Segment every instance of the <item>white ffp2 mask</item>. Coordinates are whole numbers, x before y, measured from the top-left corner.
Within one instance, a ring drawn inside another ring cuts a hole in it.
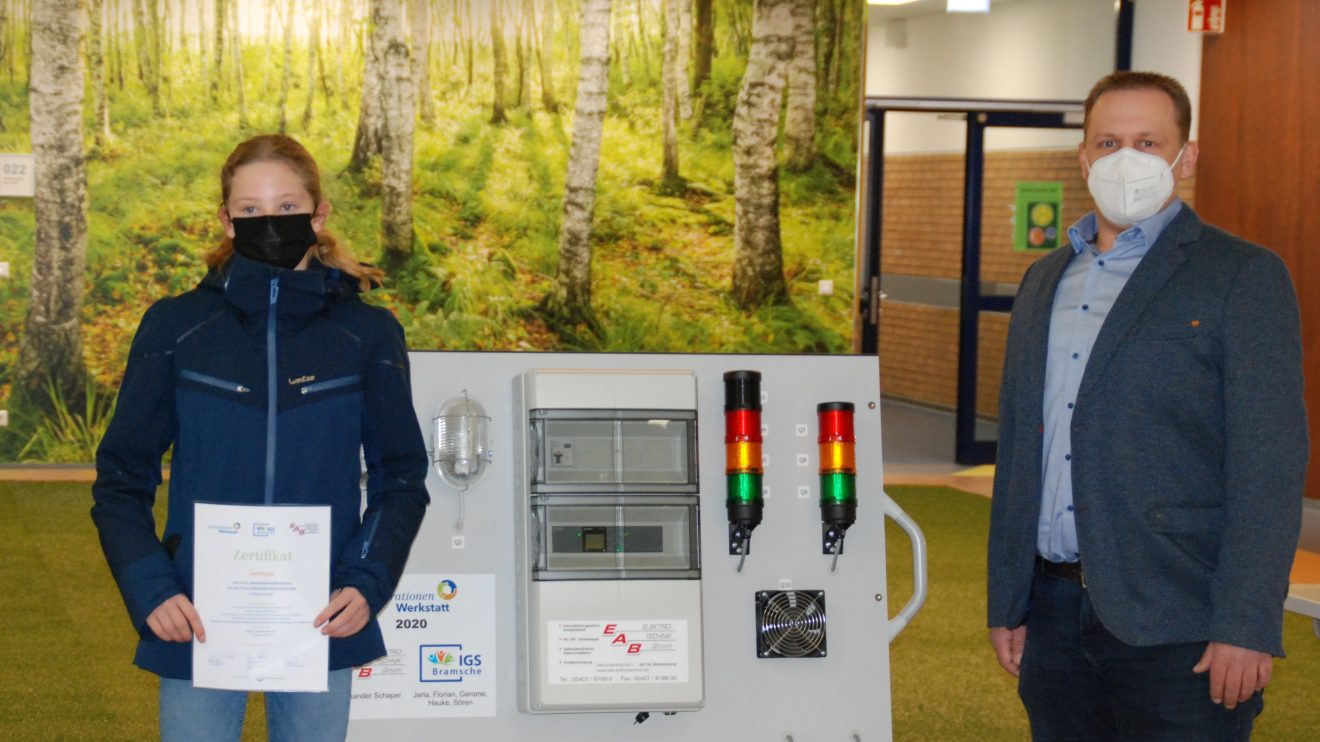
[[[1185,151],[1185,144],[1172,163],[1165,162],[1160,156],[1126,147],[1093,162],[1089,167],[1088,188],[1099,211],[1114,225],[1128,226],[1156,214],[1173,193],[1175,183],[1171,170]]]

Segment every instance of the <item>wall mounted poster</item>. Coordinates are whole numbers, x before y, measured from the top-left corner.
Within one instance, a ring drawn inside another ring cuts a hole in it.
[[[1066,237],[1063,233],[1062,216],[1063,183],[1056,181],[1020,181],[1015,185],[1014,249],[1018,251],[1047,251],[1058,247]]]
[[[857,161],[865,3],[857,0],[120,0],[0,0],[10,11],[0,15],[0,58],[0,151],[35,153],[35,198],[0,198],[0,259],[12,265],[12,279],[0,280],[0,408],[10,411],[10,425],[0,427],[0,462],[90,461],[114,400],[135,326],[151,302],[195,287],[205,271],[200,255],[221,241],[219,167],[238,142],[257,133],[287,132],[316,156],[331,214],[328,227],[362,259],[387,269],[387,280],[368,299],[397,315],[413,349],[838,353],[852,351]],[[817,293],[820,280],[833,281],[833,295]]]

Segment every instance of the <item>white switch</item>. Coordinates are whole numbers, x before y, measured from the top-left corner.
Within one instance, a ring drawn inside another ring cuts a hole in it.
[[[818,282],[818,294],[821,296],[832,296],[834,292],[834,281],[829,279],[823,279]]]

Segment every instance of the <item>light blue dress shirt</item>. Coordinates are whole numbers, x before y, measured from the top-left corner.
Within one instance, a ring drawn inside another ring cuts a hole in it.
[[[1038,551],[1044,559],[1055,562],[1076,562],[1082,558],[1077,539],[1073,502],[1071,424],[1076,397],[1096,339],[1105,320],[1133,272],[1159,236],[1182,208],[1181,201],[1176,199],[1167,208],[1119,233],[1111,250],[1101,253],[1096,246],[1098,228],[1095,213],[1089,213],[1069,228],[1068,235],[1074,254],[1056,290],[1050,323],[1044,393],[1042,501],[1038,527]]]

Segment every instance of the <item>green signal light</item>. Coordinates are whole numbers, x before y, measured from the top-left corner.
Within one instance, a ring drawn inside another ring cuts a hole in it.
[[[727,475],[727,503],[732,505],[739,504],[748,505],[762,503],[762,474],[756,473],[738,473]]]
[[[855,474],[838,472],[820,474],[820,505],[826,505],[855,505],[857,501]]]

